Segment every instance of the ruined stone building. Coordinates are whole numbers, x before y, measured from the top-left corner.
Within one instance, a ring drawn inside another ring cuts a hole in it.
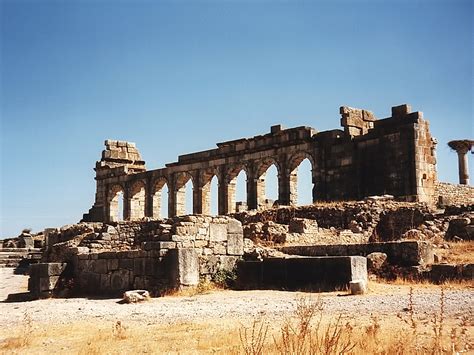
[[[163,168],[147,170],[139,152],[134,143],[106,140],[101,160],[95,166],[97,187],[94,204],[82,220],[109,222],[118,218],[118,195],[123,194],[123,219],[136,220],[146,217],[160,218],[161,193],[164,186],[168,187],[168,216],[185,215],[185,184],[191,179],[193,186],[193,214],[210,214],[210,182],[215,175],[218,180],[218,212],[225,215],[236,211],[235,189],[237,176],[242,169],[246,172],[247,205],[249,210],[266,208],[265,173],[272,164],[276,166],[278,173],[278,205],[295,205],[297,200],[297,168],[304,159],[308,159],[312,166],[312,201],[356,200],[371,195],[390,194],[401,200],[433,203],[436,199],[437,182],[435,148],[437,143],[430,133],[428,121],[423,118],[422,112],[412,112],[409,105],[392,107],[392,117],[377,119],[370,111],[346,107],[340,107],[342,129],[319,132],[310,127],[300,127],[285,129],[278,125],[271,127],[270,133],[253,137],[218,143],[217,148],[179,156],[177,162],[169,163]]]

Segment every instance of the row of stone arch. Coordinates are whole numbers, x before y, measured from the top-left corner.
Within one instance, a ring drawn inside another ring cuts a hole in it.
[[[312,201],[315,201],[314,184],[317,179],[317,171],[313,157],[307,153],[298,153],[284,165],[276,159],[271,158],[263,159],[257,163],[251,162],[235,164],[229,167],[224,165],[213,168],[195,170],[188,172],[175,172],[167,175],[154,177],[152,171],[146,172],[148,177],[110,184],[107,193],[107,216],[109,221],[115,221],[122,218],[128,220],[137,220],[146,216],[156,218],[161,218],[163,188],[168,187],[168,217],[186,215],[186,184],[191,180],[193,187],[193,213],[211,215],[211,207],[210,200],[212,179],[217,176],[218,186],[218,215],[236,212],[236,186],[238,174],[244,171],[247,178],[246,185],[247,205],[249,209],[260,209],[268,207],[265,189],[267,171],[272,166],[276,166],[278,181],[278,203],[282,205],[296,205],[298,200],[297,182],[298,178],[298,168],[305,158],[310,162],[312,175]],[[120,198],[123,194],[123,206],[120,206]],[[123,216],[120,216],[120,208],[123,208]]]

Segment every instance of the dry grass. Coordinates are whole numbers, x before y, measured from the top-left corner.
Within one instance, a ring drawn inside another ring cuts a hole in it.
[[[200,281],[197,286],[193,286],[176,288],[171,288],[163,292],[161,296],[170,297],[194,297],[192,296],[207,294],[214,291],[223,290],[224,288],[214,282],[205,279]]]
[[[320,298],[299,297],[293,314],[283,319],[267,319],[264,315],[246,324],[238,324],[234,319],[220,319],[210,322],[185,322],[174,324],[160,324],[159,318],[152,324],[120,320],[112,323],[100,321],[95,322],[48,326],[33,325],[30,318],[25,314],[23,326],[15,330],[9,330],[10,337],[0,341],[0,354],[20,353],[24,354],[69,353],[87,354],[170,353],[190,354],[201,353],[250,354],[403,354],[420,353],[433,354],[470,352],[474,347],[472,337],[474,325],[472,315],[466,315],[458,319],[447,319],[445,313],[445,288],[437,288],[439,299],[437,311],[432,314],[418,313],[414,295],[415,291],[411,288],[408,295],[405,310],[399,314],[380,318],[376,316],[362,315],[356,319],[327,313]]]
[[[436,254],[442,257],[442,260],[448,262],[448,263],[459,264],[474,263],[474,241],[461,241],[457,242],[445,242],[450,248],[436,248],[435,251]]]

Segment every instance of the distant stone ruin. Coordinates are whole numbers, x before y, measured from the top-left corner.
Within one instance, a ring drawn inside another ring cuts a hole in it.
[[[217,149],[179,156],[178,161],[160,169],[148,171],[134,143],[109,140],[95,168],[97,187],[94,205],[79,224],[47,229],[39,237],[24,234],[10,243],[33,246],[42,242],[41,262],[30,266],[29,290],[34,297],[82,295],[118,295],[133,288],[157,296],[174,289],[197,286],[204,281],[223,282],[239,289],[337,290],[347,288],[354,294],[364,292],[369,275],[386,279],[401,277],[433,280],[438,283],[448,279],[474,280],[474,263],[442,264],[443,256],[438,252],[446,240],[474,241],[474,189],[467,184],[457,185],[438,182],[436,174],[435,141],[421,112],[411,112],[409,105],[392,107],[392,117],[377,120],[370,111],[345,107],[340,108],[342,129],[320,132],[308,127],[286,129],[274,125],[269,134],[217,144]],[[312,164],[312,205],[297,206],[297,169],[305,158]],[[265,195],[265,175],[271,164],[278,169],[278,201],[273,205]],[[247,174],[247,201],[237,203],[235,195],[237,175],[243,170]],[[218,216],[210,216],[210,186],[213,176],[218,180]],[[193,184],[193,215],[185,215],[185,184],[191,180]],[[168,188],[168,219],[160,217],[162,193],[165,184]],[[451,142],[450,146],[464,152],[465,144]],[[123,197],[123,207],[119,202],[120,193]]]
[[[273,126],[268,134],[219,143],[215,149],[178,156],[178,162],[166,164],[165,168],[146,170],[145,165],[134,143],[110,140],[105,141],[105,149],[95,167],[97,187],[94,205],[83,217],[83,221],[111,222],[118,218],[118,194],[123,193],[123,220],[138,220],[144,217],[160,218],[162,188],[168,186],[168,217],[185,215],[185,185],[190,179],[193,184],[193,214],[210,214],[210,187],[212,178],[216,176],[218,180],[218,215],[236,212],[236,180],[240,171],[245,170],[247,177],[247,196],[246,205],[249,210],[258,210],[268,208],[268,201],[265,195],[265,173],[272,164],[278,169],[278,205],[297,205],[297,168],[304,159],[308,159],[312,166],[312,201],[358,200],[371,195],[390,194],[401,200],[426,202],[430,204],[437,200],[436,191],[437,182],[435,149],[436,141],[430,134],[428,121],[424,120],[422,112],[411,112],[410,105],[392,106],[392,117],[377,120],[371,111],[346,107],[340,107],[342,129],[319,132],[309,126],[284,129],[281,125]]]

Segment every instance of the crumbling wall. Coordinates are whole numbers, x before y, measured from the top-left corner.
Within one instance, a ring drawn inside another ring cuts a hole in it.
[[[192,284],[196,285],[201,277],[210,279],[220,270],[232,271],[244,252],[243,232],[241,223],[234,219],[226,217],[185,216],[163,221],[122,222],[111,225],[99,223],[84,223],[51,231],[49,241],[59,241],[50,246],[45,256],[46,262],[66,262],[73,265],[74,281],[78,291],[87,294],[116,294],[128,289],[137,288],[149,289],[157,293],[168,287],[184,285],[180,280],[190,280],[182,275],[190,274],[197,275]],[[195,271],[189,269],[197,265]],[[74,232],[82,234],[73,236]],[[194,264],[188,262],[196,259]],[[184,252],[174,252],[181,249]]]
[[[285,129],[279,125],[272,127],[270,133],[257,136],[218,143],[217,148],[179,156],[177,162],[167,164],[164,168],[146,171],[145,165],[133,143],[107,140],[101,160],[96,163],[97,192],[93,208],[83,216],[83,221],[115,221],[118,215],[118,196],[123,193],[123,218],[127,220],[138,220],[144,217],[158,217],[161,190],[166,183],[168,190],[168,216],[183,215],[183,187],[191,178],[193,183],[193,214],[209,214],[209,183],[215,175],[219,181],[219,215],[236,212],[235,179],[243,169],[247,175],[247,195],[246,204],[249,209],[268,209],[267,197],[265,193],[265,172],[273,163],[278,170],[278,205],[294,205],[297,201],[297,167],[306,158],[312,163],[312,201],[338,201],[364,198],[373,195],[390,194],[402,200],[432,203],[434,196],[434,185],[437,180],[435,151],[436,141],[431,137],[428,121],[424,120],[421,112],[412,112],[409,104],[392,107],[392,117],[378,120],[367,110],[342,107],[341,129],[319,132],[310,127],[300,127]]]
[[[436,187],[433,203],[441,207],[452,205],[474,205],[474,187],[468,185],[454,184],[442,182],[437,182]]]
[[[433,215],[425,204],[399,202],[374,198],[363,201],[338,203],[320,203],[308,206],[276,208],[259,212],[242,212],[231,215],[243,223],[247,238],[250,232],[264,240],[272,240],[278,242],[290,241],[292,232],[298,232],[288,227],[300,219],[314,220],[316,228],[305,229],[304,234],[318,234],[320,238],[313,238],[312,244],[321,244],[361,243],[371,241],[386,241],[402,239],[407,231],[423,226],[423,224],[433,220]]]

